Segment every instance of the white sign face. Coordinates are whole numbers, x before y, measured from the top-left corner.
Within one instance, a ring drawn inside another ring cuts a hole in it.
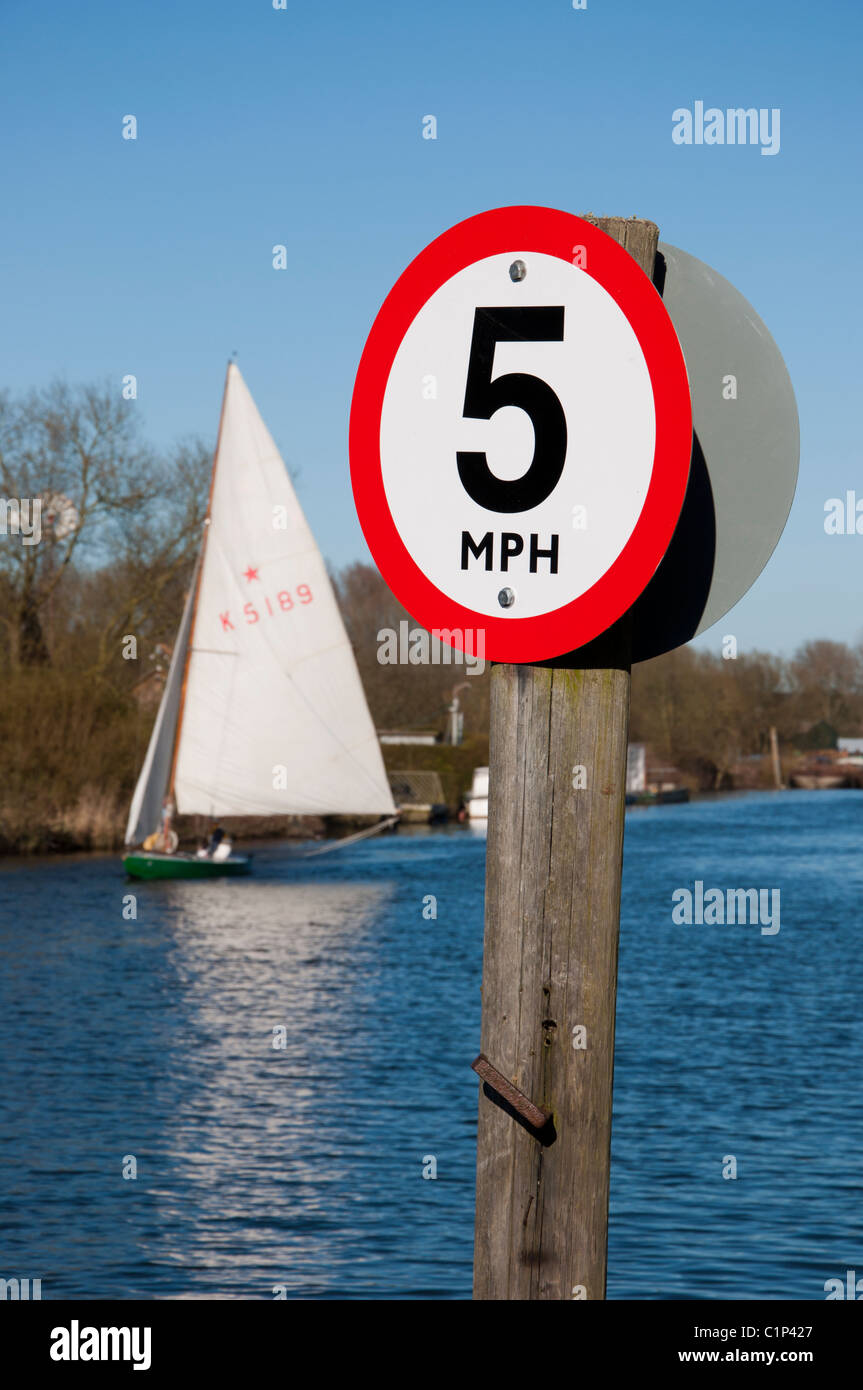
[[[604,630],[625,612],[652,577],[674,530],[686,487],[692,439],[688,380],[679,344],[656,289],[625,250],[599,229],[566,212],[518,206],[477,215],[438,237],[404,272],[377,315],[358,369],[351,414],[351,471],[360,522],[377,564],[395,594],[425,627],[443,630],[483,629],[486,653],[492,660],[541,660],[573,650]]]
[[[639,519],[652,473],[656,438],[654,402],[648,367],[635,333],[613,297],[583,270],[550,255],[524,251],[488,257],[463,269],[437,290],[413,320],[395,357],[384,398],[380,440],[383,483],[392,518],[415,563],[445,595],[480,614],[525,619],[556,609],[586,593],[620,556]],[[457,468],[457,455],[468,450],[485,456],[489,475],[505,484],[523,478],[534,461],[537,429],[529,408],[535,397],[540,410],[560,415],[564,439],[562,457],[550,448],[532,467],[542,470],[536,505],[518,506],[516,488],[499,494],[510,511],[484,504],[481,464],[472,496]],[[476,372],[476,407],[492,418],[472,418],[464,398],[470,371]],[[539,393],[506,378],[524,373],[546,385]],[[532,331],[530,310],[552,311],[536,321],[537,340],[512,340]],[[523,279],[513,282],[509,268],[518,259],[527,268]],[[515,599],[504,609],[498,596],[505,585]],[[495,396],[487,388],[500,382]]]

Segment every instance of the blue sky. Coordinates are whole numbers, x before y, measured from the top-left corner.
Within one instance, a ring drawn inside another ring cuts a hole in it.
[[[355,515],[348,476],[347,425],[354,372],[376,310],[405,265],[445,227],[486,208],[519,202],[654,218],[663,239],[707,261],[737,286],[767,323],[785,357],[797,393],[802,439],[801,477],[791,519],[773,560],[745,600],[697,644],[719,650],[722,634],[733,631],[740,645],[788,652],[807,638],[863,639],[863,536],[826,536],[824,501],[863,486],[858,420],[861,369],[860,12],[856,4],[731,0],[709,7],[681,0],[591,0],[577,13],[566,0],[301,5],[274,11],[271,0],[65,5],[2,0],[3,199],[0,214],[0,383],[17,391],[61,375],[77,381],[136,373],[145,432],[159,445],[191,433],[214,439],[226,359],[232,351],[298,483],[299,495],[326,558],[337,566],[368,555]],[[757,147],[680,147],[671,142],[672,111],[700,99],[708,105],[781,108],[781,152],[764,158]],[[271,247],[286,244],[292,268],[273,271]],[[425,114],[438,118],[437,141],[420,138]],[[138,119],[138,140],[121,139],[122,117]]]

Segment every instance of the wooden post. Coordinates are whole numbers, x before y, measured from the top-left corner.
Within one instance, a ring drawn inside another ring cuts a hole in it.
[[[601,1299],[605,1297],[615,1009],[630,683],[630,630],[626,617],[600,639],[568,657],[540,665],[495,665],[491,673],[490,786],[481,1050],[490,1064],[551,1119],[539,1130],[486,1080],[480,1088],[477,1175],[474,1295],[478,1299]],[[642,220],[588,218],[623,245],[651,277],[658,240],[658,227]]]

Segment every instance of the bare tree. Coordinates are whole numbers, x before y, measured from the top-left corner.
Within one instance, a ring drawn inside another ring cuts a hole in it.
[[[791,675],[794,688],[794,706],[801,724],[824,721],[840,732],[859,725],[863,703],[863,660],[859,651],[837,642],[821,640],[806,643],[797,650],[791,663]]]
[[[204,504],[203,445],[194,441],[176,450],[172,458],[160,458],[141,441],[136,408],[111,384],[71,386],[59,380],[20,399],[0,395],[0,485],[8,519],[12,507],[29,512],[36,525],[29,538],[8,523],[0,548],[0,597],[11,662],[26,666],[48,663],[50,650],[44,622],[75,569],[81,577],[103,573],[114,604],[113,614],[104,614],[99,659],[104,666],[110,637],[125,623],[139,622],[189,560]]]
[[[400,623],[406,623],[408,632],[423,631],[391,592],[374,566],[358,562],[343,569],[334,579],[337,600],[353,647],[364,688],[376,724],[379,728],[432,729],[443,732],[454,686],[465,682],[466,667],[449,648],[440,647],[438,664],[415,664],[409,660],[395,664],[382,664],[378,657],[383,647],[378,635],[387,629],[398,635]],[[471,697],[462,701],[466,732],[488,732],[488,669],[484,674],[472,673],[468,678]]]

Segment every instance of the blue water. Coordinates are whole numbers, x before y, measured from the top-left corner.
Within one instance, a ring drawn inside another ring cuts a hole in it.
[[[0,1128],[0,1277],[43,1278],[43,1298],[271,1298],[281,1285],[289,1298],[465,1298],[470,1297],[477,1083],[469,1066],[479,1045],[484,840],[464,827],[375,839],[306,861],[294,847],[260,846],[253,879],[130,886],[110,856],[8,861],[0,874],[0,1044],[4,1060]],[[628,812],[620,956],[608,1292],[610,1298],[824,1299],[824,1280],[863,1268],[863,1114],[860,1102],[863,977],[863,794],[801,792],[733,797]],[[698,880],[708,887],[767,887],[781,890],[780,931],[764,936],[757,925],[675,925],[670,894]],[[124,894],[137,896],[137,920],[123,920]],[[438,1179],[422,1179],[423,1159],[434,1155]],[[422,917],[427,894],[436,897],[437,920]],[[723,1162],[734,1156],[738,1177],[723,1179]]]

